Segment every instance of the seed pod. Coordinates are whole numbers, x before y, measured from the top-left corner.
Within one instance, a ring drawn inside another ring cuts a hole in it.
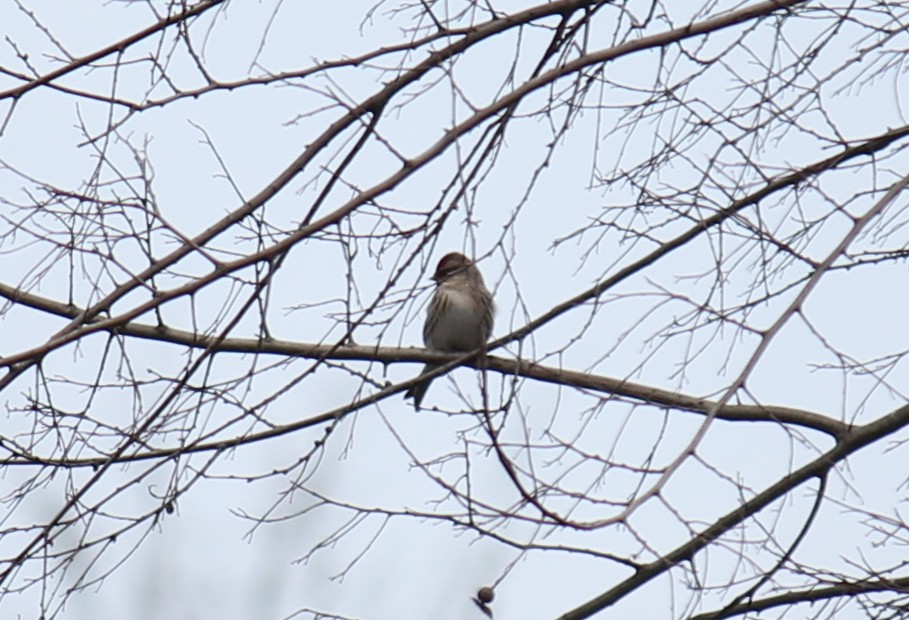
[[[491,603],[494,599],[495,595],[493,589],[490,587],[483,587],[478,590],[476,597],[480,601],[486,604]]]

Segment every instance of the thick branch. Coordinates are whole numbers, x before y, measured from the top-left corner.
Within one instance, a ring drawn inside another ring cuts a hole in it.
[[[818,413],[788,407],[764,405],[726,404],[718,409],[715,401],[619,379],[541,365],[532,362],[489,356],[487,367],[500,373],[551,383],[570,386],[633,399],[646,403],[707,415],[716,409],[716,418],[733,421],[767,421],[800,426],[826,433],[838,439],[849,431],[848,425]],[[423,349],[362,345],[310,344],[271,339],[217,338],[171,328],[151,326],[130,322],[111,330],[121,335],[217,351],[250,354],[270,354],[313,359],[375,361],[384,363],[407,362],[450,362],[464,356],[441,353]],[[72,318],[81,314],[82,309],[18,290],[0,283],[0,295],[13,302],[66,318]],[[478,367],[476,361],[466,360],[463,365]]]
[[[840,583],[830,586],[796,590],[739,604],[724,611],[722,615],[710,612],[693,616],[689,620],[714,620],[736,616],[752,612],[758,612],[777,607],[809,603],[847,596],[852,597],[859,594],[869,593],[893,592],[904,596],[909,588],[909,577],[902,578],[865,580]]]
[[[699,552],[736,525],[759,512],[810,479],[827,475],[832,468],[866,446],[906,427],[909,422],[909,405],[905,405],[875,421],[852,429],[835,447],[788,475],[783,477],[747,502],[718,519],[701,533],[662,557],[644,566],[627,579],[575,609],[560,616],[558,620],[584,620],[612,605],[627,595],[678,564],[690,561]]]

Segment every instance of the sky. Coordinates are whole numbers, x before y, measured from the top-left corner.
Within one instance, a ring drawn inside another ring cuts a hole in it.
[[[134,318],[138,324],[247,339],[263,335],[285,343],[418,346],[435,262],[450,250],[474,256],[499,306],[493,339],[507,335],[672,243],[676,237],[772,180],[904,124],[901,16],[861,4],[839,28],[834,10],[817,7],[676,44],[655,45],[585,68],[579,83],[563,78],[527,94],[514,110],[499,144],[489,150],[489,106],[531,79],[559,21],[554,17],[492,37],[433,70],[391,98],[371,138],[358,145],[362,124],[340,132],[285,182],[293,163],[353,107],[467,31],[454,31],[414,50],[386,51],[434,31],[419,3],[350,2],[341,7],[277,1],[225,4],[191,23],[187,39],[171,28],[16,98],[7,93],[23,81],[9,72],[45,74],[150,26],[168,9],[165,2],[0,3],[6,37],[0,55],[0,250],[3,284],[84,309],[281,180],[284,184],[254,213],[115,302],[104,317],[123,314],[296,233],[314,207],[317,219],[350,204],[416,162],[414,170],[336,223],[295,243],[272,278],[263,302],[244,309],[262,273],[250,265]],[[256,618],[482,618],[471,598],[481,586],[495,586],[495,618],[557,618],[633,574],[621,561],[651,562],[834,444],[825,433],[775,422],[705,421],[703,416],[564,385],[460,368],[433,383],[425,410],[417,412],[397,394],[340,419],[326,438],[324,423],[239,447],[109,466],[96,485],[94,469],[7,465],[0,482],[3,569],[78,488],[89,489],[47,552],[10,577],[0,601],[3,617]],[[731,403],[785,405],[849,424],[867,424],[904,403],[905,196],[873,211],[908,163],[898,142],[780,193],[656,259],[493,354]],[[86,459],[115,450],[133,428],[151,425],[130,453],[245,436],[329,412],[418,373],[419,364],[333,360],[319,366],[302,356],[220,353],[207,361],[200,350],[101,332],[56,348],[2,390],[7,411],[1,437],[44,458]],[[901,562],[904,433],[864,449],[829,477],[819,513],[795,558],[836,575],[887,574]],[[812,480],[695,557],[596,617],[683,617],[721,607],[771,566],[809,517],[818,485]],[[543,70],[738,8],[740,3],[708,3],[696,16],[644,2],[602,7]],[[36,308],[11,303],[0,308],[0,354],[7,358],[43,345],[69,321]],[[486,423],[493,423],[505,452],[547,508],[595,528],[538,525],[538,514],[522,501],[490,440]],[[428,3],[463,29],[491,18],[482,2]],[[766,596],[807,582],[789,565],[759,592]],[[88,542],[88,548],[36,586],[53,554]],[[452,523],[465,509],[464,493],[476,504],[476,529]],[[524,9],[526,3],[494,3],[498,16]],[[858,605],[846,606],[838,617],[861,617]],[[331,174],[350,158],[337,185]],[[865,212],[875,215],[850,238]]]

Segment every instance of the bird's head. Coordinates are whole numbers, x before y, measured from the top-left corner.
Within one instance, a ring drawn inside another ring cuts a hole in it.
[[[451,252],[442,257],[432,278],[437,284],[444,281],[456,274],[463,272],[472,266],[473,262],[463,254],[456,252]]]

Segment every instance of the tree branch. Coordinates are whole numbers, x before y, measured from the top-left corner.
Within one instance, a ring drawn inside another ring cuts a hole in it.
[[[543,382],[564,385],[632,399],[646,403],[704,415],[716,410],[716,418],[731,421],[774,422],[794,425],[819,431],[838,439],[848,434],[849,426],[832,418],[810,411],[780,406],[765,405],[727,404],[717,409],[717,403],[710,400],[624,380],[537,364],[525,360],[488,356],[488,368],[506,375],[518,376]],[[220,338],[167,327],[161,327],[129,322],[109,331],[120,335],[216,351],[249,354],[269,354],[312,359],[375,361],[384,363],[415,362],[446,364],[461,359],[463,365],[478,368],[480,364],[459,354],[449,354],[411,347],[385,347],[366,345],[311,344],[272,339]],[[0,282],[0,296],[13,302],[65,318],[72,318],[81,314],[82,309],[15,289]],[[400,383],[391,394],[408,387],[410,383]],[[436,374],[444,374],[446,368],[440,368]]]

